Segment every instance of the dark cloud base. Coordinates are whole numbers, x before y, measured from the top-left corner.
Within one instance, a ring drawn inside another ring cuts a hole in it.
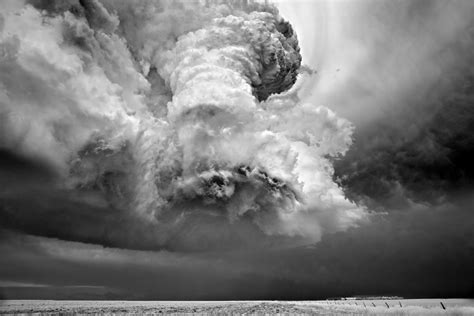
[[[0,188],[0,216],[2,220],[0,226],[7,229],[34,235],[125,249],[144,250],[160,250],[198,252],[214,250],[225,251],[232,249],[260,248],[300,244],[305,241],[295,237],[282,237],[265,235],[254,223],[251,218],[245,217],[233,223],[229,222],[226,213],[217,206],[213,208],[196,200],[176,205],[161,216],[160,222],[155,222],[141,218],[124,209],[114,207],[108,200],[104,193],[93,190],[68,190],[62,187],[55,174],[47,166],[27,159],[4,150],[0,152]],[[180,225],[174,224],[179,217]]]
[[[163,259],[152,257],[165,253],[123,250],[93,246],[86,253],[95,253],[93,249],[99,249],[103,260],[53,255],[44,245],[51,241],[56,249],[68,247],[68,243],[22,236],[4,231],[1,246],[2,253],[0,279],[13,280],[30,284],[48,284],[47,290],[35,287],[3,288],[3,295],[8,298],[19,298],[150,299],[210,300],[249,299],[318,299],[332,297],[358,295],[396,295],[406,297],[473,297],[474,261],[474,221],[471,208],[472,199],[467,199],[457,205],[434,208],[407,210],[374,217],[371,223],[345,232],[327,235],[317,244],[312,246],[251,250],[217,251],[191,254],[164,252],[175,257],[173,263],[164,263]],[[104,288],[81,294],[76,285]],[[117,256],[107,261],[107,254]]]

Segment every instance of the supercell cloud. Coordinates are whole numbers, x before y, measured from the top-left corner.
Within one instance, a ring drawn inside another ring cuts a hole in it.
[[[275,7],[265,4],[230,1],[134,1],[84,0],[52,1],[31,0],[27,1],[7,1],[2,6],[0,18],[0,145],[7,157],[16,157],[49,174],[44,183],[28,178],[37,194],[31,198],[36,207],[25,206],[21,199],[27,189],[12,181],[10,189],[0,191],[4,205],[2,212],[8,227],[31,233],[119,247],[197,249],[216,246],[256,243],[255,238],[263,241],[284,239],[305,243],[318,241],[323,233],[347,229],[366,219],[366,211],[346,199],[342,191],[333,180],[332,159],[345,154],[352,142],[352,125],[326,108],[300,102],[295,84],[302,61],[297,36],[290,23],[282,18]],[[33,227],[40,217],[48,222],[46,228]]]
[[[473,195],[473,91],[474,6],[472,0],[434,1],[351,0],[289,1],[278,4],[284,17],[267,1],[191,0],[1,0],[0,13],[0,295],[8,298],[123,299],[308,299],[360,295],[397,295],[409,297],[472,297],[474,292]]]

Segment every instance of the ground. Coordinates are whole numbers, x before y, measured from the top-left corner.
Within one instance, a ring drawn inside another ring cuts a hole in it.
[[[37,315],[46,314],[106,314],[110,315],[131,314],[194,314],[199,315],[218,314],[273,315],[277,314],[286,315],[302,314],[307,315],[474,315],[474,300],[456,299],[425,299],[421,300],[383,300],[313,301],[203,301],[196,302],[160,301],[64,301],[42,300],[14,300],[0,301],[0,314],[33,314]],[[446,310],[442,308],[441,302],[445,305]]]

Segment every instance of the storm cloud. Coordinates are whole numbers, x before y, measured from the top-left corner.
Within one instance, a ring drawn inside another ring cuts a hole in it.
[[[148,239],[159,248],[168,246],[169,240],[193,231],[217,242],[220,235],[227,236],[227,230],[242,232],[229,235],[244,236],[249,232],[309,242],[319,241],[324,231],[342,230],[366,219],[366,211],[345,198],[342,191],[332,179],[333,172],[329,157],[344,154],[351,142],[352,125],[327,109],[299,103],[294,91],[278,97],[272,96],[289,90],[296,81],[301,63],[298,41],[290,23],[283,19],[274,6],[261,3],[177,1],[56,1],[7,2],[2,15],[2,146],[6,152],[43,164],[56,175],[46,190],[39,184],[40,196],[23,197],[23,191],[4,193],[2,211],[9,226],[29,232],[73,240],[91,241],[109,245],[124,246],[120,232],[129,225],[134,233],[141,224],[145,232],[152,226],[150,238],[133,238],[127,243],[136,248],[149,248]],[[48,225],[35,226],[40,218],[48,219]]]
[[[113,0],[21,1],[5,1],[0,10],[0,268],[0,294],[8,298],[117,299],[307,299],[360,295],[397,295],[409,297],[473,297],[474,259],[472,199],[473,99],[473,27],[474,5],[469,1],[332,1],[298,2],[294,8],[321,19],[312,24],[302,19],[286,21],[285,11],[262,1],[117,1]],[[314,31],[305,26],[315,24],[321,29]]]

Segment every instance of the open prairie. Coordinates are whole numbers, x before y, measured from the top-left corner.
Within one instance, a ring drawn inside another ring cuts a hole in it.
[[[251,314],[276,314],[335,315],[474,315],[474,300],[460,299],[411,299],[409,300],[368,300],[346,301],[65,301],[43,300],[9,300],[1,302],[0,314],[33,314],[38,315],[49,314],[104,314],[108,315],[127,314],[158,314],[162,313],[171,314]],[[445,309],[443,309],[440,302],[443,302]]]

